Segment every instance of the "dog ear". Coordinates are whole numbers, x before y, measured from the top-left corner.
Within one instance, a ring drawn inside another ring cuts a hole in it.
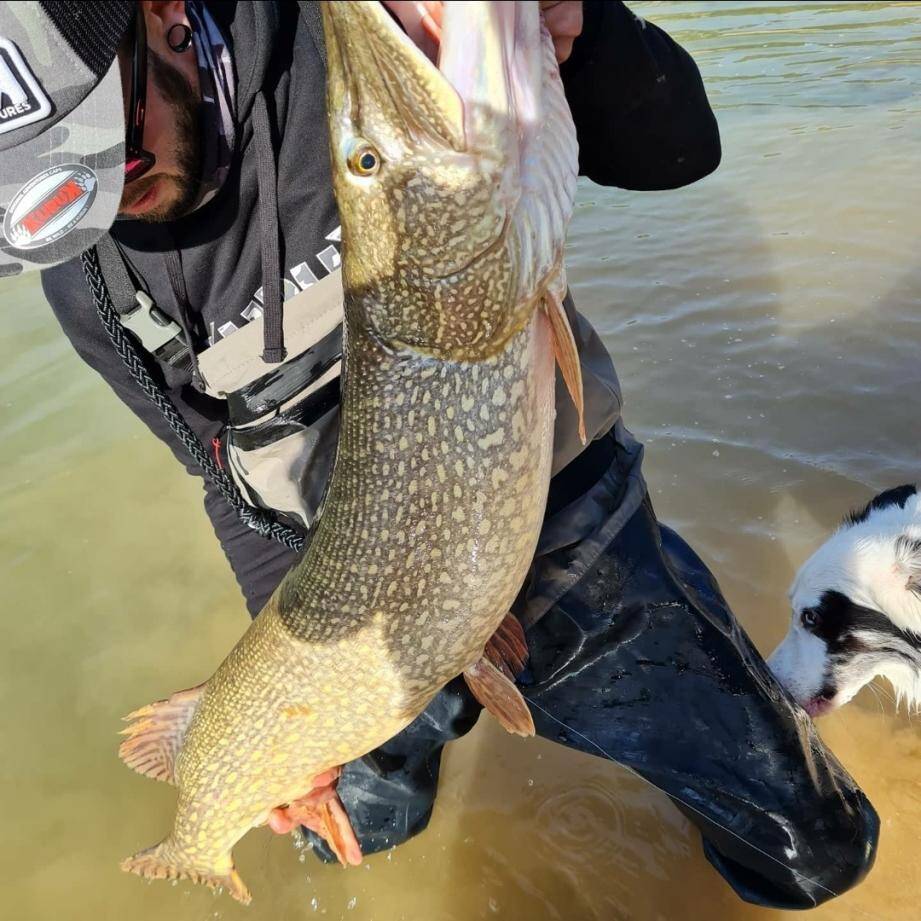
[[[921,539],[913,538],[903,534],[896,542],[896,557],[900,571],[907,577],[905,588],[921,598]]]

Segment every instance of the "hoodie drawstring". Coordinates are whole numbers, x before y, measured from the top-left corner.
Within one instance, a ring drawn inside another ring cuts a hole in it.
[[[285,360],[281,275],[278,228],[277,174],[267,102],[264,92],[260,90],[254,101],[253,118],[259,210],[261,233],[262,291],[264,334],[263,360],[267,363],[277,364]]]

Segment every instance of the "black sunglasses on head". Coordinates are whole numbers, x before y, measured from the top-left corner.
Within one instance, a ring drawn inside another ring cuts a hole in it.
[[[131,89],[126,137],[126,157],[124,167],[124,183],[128,184],[146,174],[156,162],[154,154],[143,148],[143,142],[146,108],[147,66],[147,52],[146,27],[141,7],[138,3],[135,27],[135,38],[132,58]]]

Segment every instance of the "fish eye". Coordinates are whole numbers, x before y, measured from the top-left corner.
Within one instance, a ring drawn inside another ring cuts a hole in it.
[[[374,147],[365,141],[355,141],[352,145],[347,158],[348,166],[352,173],[360,177],[367,177],[376,174],[380,167],[380,156]]]

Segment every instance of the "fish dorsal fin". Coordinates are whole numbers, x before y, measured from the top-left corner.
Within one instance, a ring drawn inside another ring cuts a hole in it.
[[[155,702],[130,713],[123,719],[131,723],[119,733],[127,737],[119,747],[119,755],[125,764],[145,776],[175,784],[175,768],[176,758],[183,745],[186,732],[203,694],[205,683],[192,688],[176,692],[167,699]]]
[[[524,736],[532,736],[536,733],[533,720],[527,704],[515,684],[484,656],[463,672],[468,686],[474,696],[499,722],[509,732]]]
[[[561,299],[555,290],[549,287],[544,296],[543,306],[552,328],[552,337],[555,357],[570,396],[577,412],[578,420],[578,434],[582,444],[586,444],[587,439],[584,418],[584,398],[580,359],[570,323]]]

